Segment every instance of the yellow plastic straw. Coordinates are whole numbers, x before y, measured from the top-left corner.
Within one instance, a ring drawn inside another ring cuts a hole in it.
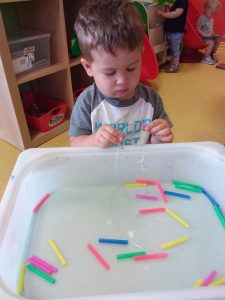
[[[26,268],[25,264],[21,264],[20,269],[19,277],[18,286],[17,290],[19,295],[22,295],[23,291],[24,283],[25,272]]]
[[[130,187],[140,187],[147,186],[147,184],[145,183],[125,183],[127,184],[123,184],[123,187],[127,188]]]
[[[56,245],[53,240],[49,239],[48,242],[51,247],[53,250],[56,256],[59,260],[64,267],[67,263],[60,251]]]
[[[191,226],[187,223],[176,214],[171,210],[167,208],[166,207],[166,212],[172,217],[177,220],[180,224],[187,228]]]
[[[199,279],[194,285],[195,288],[200,287],[204,281],[204,279]]]
[[[181,238],[174,240],[173,241],[161,244],[161,245],[160,247],[164,249],[167,249],[182,243],[186,242],[188,239],[188,237],[181,237]]]
[[[216,286],[220,285],[225,284],[225,277],[222,277],[222,278],[215,281],[209,284],[208,286]]]

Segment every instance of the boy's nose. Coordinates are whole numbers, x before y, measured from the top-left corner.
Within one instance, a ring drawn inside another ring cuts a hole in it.
[[[119,74],[116,79],[116,83],[117,85],[121,85],[127,83],[127,79],[128,80],[126,75],[124,74]]]

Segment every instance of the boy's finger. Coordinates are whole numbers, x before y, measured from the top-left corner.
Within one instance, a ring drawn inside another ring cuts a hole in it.
[[[154,134],[157,136],[166,136],[170,134],[171,132],[170,128],[167,127],[162,130],[160,130]]]

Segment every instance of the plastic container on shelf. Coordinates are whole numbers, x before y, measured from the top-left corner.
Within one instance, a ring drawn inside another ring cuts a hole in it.
[[[13,69],[14,67],[15,74],[19,74],[25,71],[32,70],[42,67],[46,67],[50,65],[50,33],[45,33],[27,30],[21,30],[17,35],[12,38],[10,38],[8,43],[12,59]]]
[[[123,183],[133,182],[137,179],[157,180],[165,190],[173,190],[172,179],[201,185],[219,204],[222,212],[225,208],[225,147],[220,144],[207,142],[203,143],[192,143],[115,147],[106,149],[92,148],[41,148],[27,150],[20,154],[11,175],[1,203],[0,218],[0,299],[9,300],[23,299],[58,300],[68,299],[75,300],[81,299],[100,300],[129,300],[133,299],[144,300],[224,300],[225,286],[193,288],[194,283],[200,278],[205,278],[213,269],[218,272],[216,280],[225,275],[224,249],[225,249],[224,229],[216,215],[210,202],[203,194],[184,190],[183,193],[191,195],[191,199],[184,200],[170,196],[165,204],[161,197],[156,201],[136,200],[135,193],[157,194],[157,188],[151,185],[146,187],[124,188]],[[20,298],[17,293],[20,267],[31,255],[35,255],[52,264],[58,268],[58,272],[52,275],[57,281],[52,285],[27,270],[25,275],[24,292]],[[145,250],[150,252],[160,251],[159,244],[177,239],[182,236],[188,236],[189,240],[184,244],[168,249],[168,258],[136,262],[131,259],[116,260],[116,254]],[[136,214],[139,208],[164,207],[170,208],[191,225],[187,229],[166,214],[158,214],[141,216]],[[129,240],[129,245],[99,245],[98,237],[109,237]],[[67,261],[67,266],[63,267],[58,261],[48,243],[48,239],[53,239]],[[87,247],[88,242],[92,244],[110,265],[110,270],[105,270],[92,254]],[[48,192],[50,196],[36,214],[32,211]]]
[[[62,123],[65,119],[66,114],[68,106],[67,103],[48,97],[30,92],[22,92],[21,95],[22,100],[28,125],[34,129],[41,132],[45,132],[57,126]]]

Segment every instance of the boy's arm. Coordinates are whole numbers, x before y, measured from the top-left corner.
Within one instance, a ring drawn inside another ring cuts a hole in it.
[[[170,12],[166,12],[159,10],[157,12],[158,15],[168,19],[171,19],[179,17],[183,12],[185,10],[182,8],[178,8],[175,10]]]

